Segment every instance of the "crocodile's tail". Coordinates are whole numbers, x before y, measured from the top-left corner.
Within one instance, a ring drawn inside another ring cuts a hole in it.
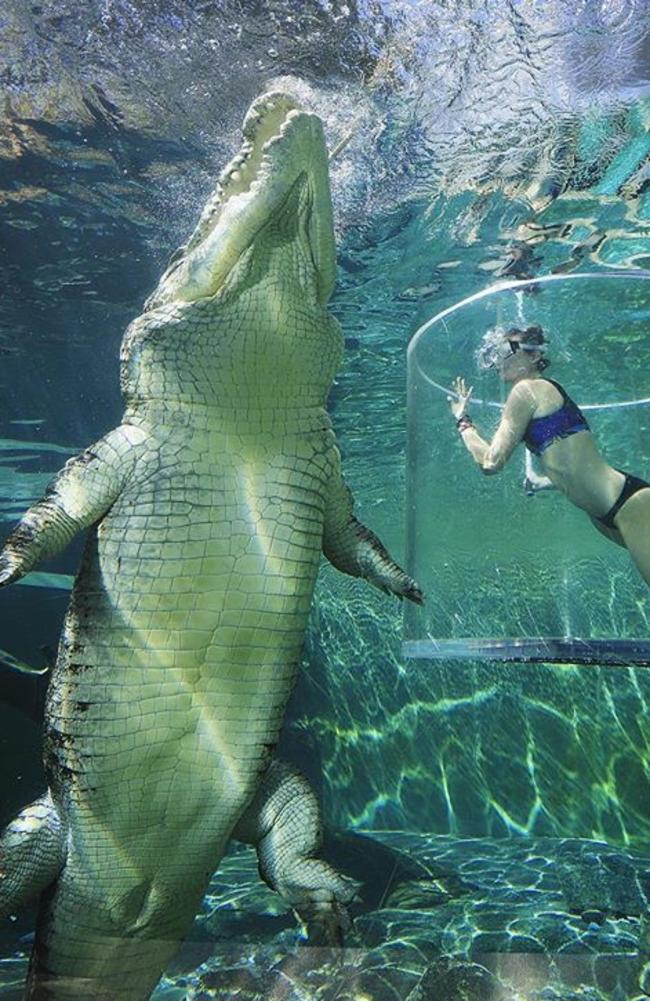
[[[28,898],[40,892],[35,940],[28,972],[25,1001],[147,1001],[199,909],[204,889],[206,867],[213,867],[212,844],[208,860],[201,858],[200,875],[188,880],[184,867],[179,878],[167,884],[137,870],[125,871],[126,854],[101,850],[99,830],[84,853],[82,837],[74,842],[48,794],[24,810],[0,837],[0,915],[10,913]],[[215,843],[216,866],[222,845]]]
[[[72,929],[69,922],[64,928],[57,924],[59,902],[56,895],[43,901],[38,921],[36,940],[28,974],[25,1001],[148,1001],[164,969],[177,951],[192,915],[182,914],[184,927],[165,930],[157,937],[142,938],[103,931],[91,910],[81,910]]]
[[[0,917],[6,916],[17,910],[28,900],[46,889],[57,877],[63,866],[65,855],[65,837],[60,818],[48,792],[21,811],[0,835]]]

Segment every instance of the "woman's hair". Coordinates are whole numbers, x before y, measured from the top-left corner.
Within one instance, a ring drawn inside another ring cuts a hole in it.
[[[506,339],[517,339],[523,344],[534,345],[539,346],[542,353],[545,349],[543,345],[547,344],[542,327],[537,324],[523,328],[513,327],[508,329],[505,335]],[[550,365],[550,360],[541,355],[536,364],[539,371],[542,371]]]

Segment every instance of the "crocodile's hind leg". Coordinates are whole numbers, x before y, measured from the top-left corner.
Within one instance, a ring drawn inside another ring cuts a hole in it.
[[[48,793],[22,810],[0,836],[0,916],[5,916],[17,910],[25,901],[41,892],[55,880],[62,868],[65,858],[65,840],[60,818]]]
[[[285,763],[277,760],[271,763],[254,799],[240,820],[233,834],[235,839],[254,845],[257,850],[260,873],[265,882],[292,906],[307,926],[310,945],[341,945],[349,922],[345,905],[351,901],[359,885],[353,880],[340,874],[316,854],[322,843],[320,813],[317,800],[305,777]]]

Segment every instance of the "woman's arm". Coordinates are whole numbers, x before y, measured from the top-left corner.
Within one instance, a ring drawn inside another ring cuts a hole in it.
[[[461,415],[459,419],[459,431],[466,447],[485,475],[493,475],[501,470],[524,435],[527,427],[535,412],[536,403],[533,393],[525,380],[514,386],[506,402],[500,423],[491,442],[485,441],[473,425],[468,417]]]

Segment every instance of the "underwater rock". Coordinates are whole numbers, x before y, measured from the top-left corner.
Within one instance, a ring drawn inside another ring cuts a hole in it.
[[[606,847],[595,846],[591,843],[573,859],[559,857],[558,864],[561,888],[568,910],[583,915],[596,912],[617,915],[637,916],[646,912],[650,904],[650,873],[645,862],[637,868],[632,857],[623,855]]]
[[[359,1001],[362,997],[366,1001],[394,1001],[408,997],[416,977],[409,962],[397,962],[394,956],[384,954],[379,950],[366,951],[319,948],[306,948],[293,951],[278,960],[272,949],[254,952],[236,966],[221,966],[217,970],[200,972],[195,990],[188,993],[187,1001],[224,1001],[236,998],[242,1001],[331,1001]],[[166,1001],[157,996],[153,1001]]]
[[[486,968],[478,964],[457,960],[452,957],[443,957],[439,961],[432,963],[422,977],[420,982],[408,996],[407,1001],[463,1001],[511,1001],[511,991],[506,988],[499,979]]]
[[[202,987],[207,990],[196,995],[197,999],[202,996],[209,997],[223,996],[247,998],[256,998],[261,996],[264,989],[264,984],[260,977],[251,971],[241,967],[232,969],[224,968],[209,971],[201,976]]]
[[[607,997],[595,988],[586,985],[582,985],[575,990],[563,987],[547,986],[540,991],[535,993],[530,997],[530,1001],[626,1001],[625,995],[612,994],[611,996]]]
[[[603,924],[606,916],[603,911],[595,909],[587,909],[582,914],[582,920],[587,924],[594,924],[599,926]]]

